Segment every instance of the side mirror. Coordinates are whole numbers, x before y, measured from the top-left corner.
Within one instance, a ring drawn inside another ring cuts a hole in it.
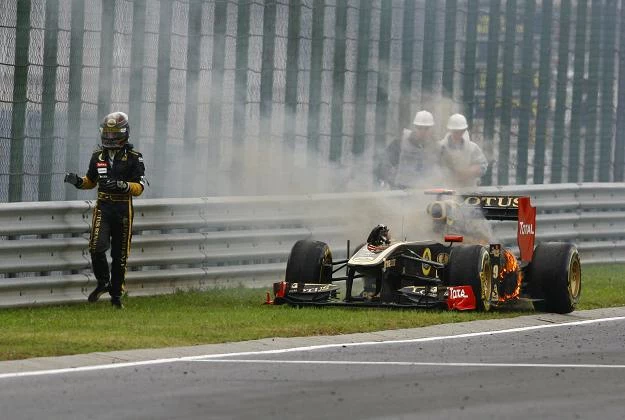
[[[463,242],[463,236],[461,235],[445,235],[444,237],[444,241],[447,242]]]

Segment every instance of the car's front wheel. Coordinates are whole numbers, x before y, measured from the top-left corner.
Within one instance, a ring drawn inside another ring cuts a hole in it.
[[[492,268],[488,251],[482,245],[459,245],[453,247],[450,254],[449,265],[449,286],[470,285],[476,300],[476,310],[481,311],[489,311],[491,307],[491,303],[490,299],[492,292]]]
[[[328,245],[324,242],[307,239],[297,241],[293,246],[287,262],[286,270],[285,281],[291,283],[303,283],[330,284],[332,281],[332,254]]]

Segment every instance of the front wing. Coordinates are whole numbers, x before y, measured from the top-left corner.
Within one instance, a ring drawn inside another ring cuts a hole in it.
[[[466,310],[474,310],[476,306],[476,300],[471,286],[456,286],[452,287],[438,286],[408,286],[397,290],[398,299],[394,302],[382,301],[379,297],[363,294],[359,296],[352,296],[348,299],[339,299],[339,286],[332,284],[316,284],[279,282],[274,284],[274,301],[269,296],[266,303],[276,305],[287,304],[298,307],[311,306],[365,307],[408,308],[432,308]]]

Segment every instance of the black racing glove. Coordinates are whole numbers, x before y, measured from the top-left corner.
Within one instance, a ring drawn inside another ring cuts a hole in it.
[[[119,192],[125,193],[129,192],[130,188],[128,183],[125,181],[116,181],[116,185]]]
[[[81,177],[74,173],[66,173],[65,177],[64,178],[64,182],[67,183],[74,185],[77,189],[81,187],[83,183],[83,179]]]
[[[110,193],[126,193],[130,190],[128,183],[124,181],[119,181],[112,179],[105,180],[100,180],[99,183],[100,187],[100,191]]]

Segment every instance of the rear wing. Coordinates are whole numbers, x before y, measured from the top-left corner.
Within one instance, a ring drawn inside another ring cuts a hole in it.
[[[519,199],[524,197],[516,196],[497,196],[475,195],[461,195],[456,197],[458,197],[464,205],[479,208],[484,216],[487,220],[517,220],[519,216]]]
[[[460,198],[465,205],[476,207],[481,209],[482,213],[487,220],[517,220],[517,243],[519,248],[521,261],[528,262],[532,261],[535,241],[536,221],[536,208],[531,205],[530,197],[524,196],[502,196],[480,195],[461,195]]]
[[[456,195],[455,191],[447,189],[431,189],[424,193],[431,195],[436,195],[438,199],[458,201],[459,204],[479,209],[486,220],[508,220],[517,221],[517,241],[520,252],[521,261],[528,262],[532,260],[535,240],[536,220],[536,208],[531,205],[529,197],[525,196],[492,195],[472,194]]]

